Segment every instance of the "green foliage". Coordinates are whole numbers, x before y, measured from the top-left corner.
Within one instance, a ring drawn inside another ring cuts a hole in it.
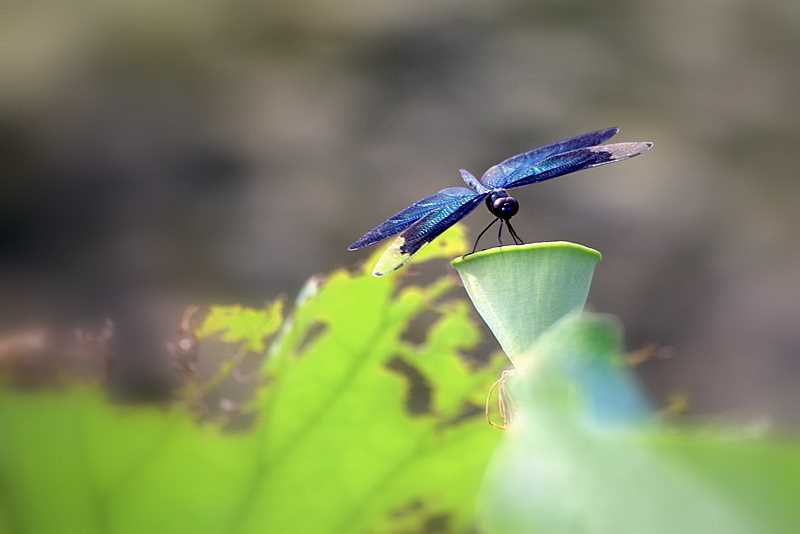
[[[302,533],[411,532],[442,527],[461,532],[474,522],[476,496],[487,463],[500,435],[475,414],[503,362],[500,358],[480,370],[467,365],[459,353],[474,346],[480,337],[463,301],[441,302],[457,282],[448,276],[426,287],[401,286],[402,274],[378,279],[367,274],[336,271],[323,281],[315,279],[304,289],[292,314],[282,325],[280,303],[259,311],[234,307],[213,308],[197,332],[203,345],[209,337],[254,351],[268,350],[260,376],[263,382],[244,411],[254,417],[250,427],[234,432],[222,430],[222,424],[199,424],[185,404],[165,408],[120,406],[107,402],[100,391],[86,386],[52,393],[0,390],[0,531],[40,533],[177,533]],[[436,319],[419,344],[403,338],[412,320],[431,311]],[[446,246],[430,247],[419,261],[448,255],[465,247],[458,228],[445,239]],[[410,390],[420,392],[411,403]],[[265,339],[276,332],[268,348]]]
[[[615,321],[601,316],[572,314],[543,331],[559,314],[582,306],[597,256],[568,246],[509,248],[459,263],[461,277],[476,275],[487,256],[496,264],[468,283],[487,301],[503,303],[517,283],[527,288],[512,295],[520,315],[498,326],[511,336],[523,336],[528,347],[501,393],[511,403],[513,421],[498,451],[501,435],[476,416],[505,360],[498,357],[478,369],[461,357],[480,340],[465,301],[446,298],[457,282],[449,275],[425,286],[408,285],[403,271],[380,279],[370,276],[371,262],[356,273],[343,270],[308,281],[285,320],[282,300],[260,309],[212,307],[196,331],[201,348],[229,348],[210,379],[192,378],[178,402],[166,407],[121,406],[107,401],[96,387],[85,386],[41,393],[0,388],[0,533],[347,533],[484,532],[502,534],[672,534],[794,533],[800,530],[800,444],[759,434],[671,425],[656,418],[621,357],[621,329]],[[216,406],[248,352],[264,356],[248,401]],[[460,227],[416,258],[416,263],[459,253],[466,246]],[[536,269],[508,267],[524,256]]]
[[[202,338],[217,334],[222,333],[222,340],[229,343],[241,343],[243,347],[250,351],[257,352],[263,352],[265,339],[277,331],[282,323],[283,301],[276,301],[264,310],[248,309],[237,305],[231,306],[216,306],[211,308],[203,323],[196,332],[197,336]]]
[[[800,518],[796,495],[800,494],[800,444],[717,429],[693,429],[668,425],[648,415],[647,408],[628,370],[619,363],[621,333],[615,322],[599,316],[574,317],[564,319],[540,339],[532,352],[532,364],[518,371],[508,387],[517,409],[513,428],[493,463],[484,493],[484,512],[489,531],[506,534],[662,533],[711,534],[762,533],[798,533]]]

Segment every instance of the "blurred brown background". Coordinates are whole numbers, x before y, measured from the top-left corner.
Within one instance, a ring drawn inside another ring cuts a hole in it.
[[[43,325],[70,328],[115,319],[123,369],[137,372],[161,365],[164,338],[174,330],[180,310],[189,303],[238,302],[257,305],[281,293],[293,295],[306,277],[365,258],[344,248],[364,231],[423,195],[459,183],[458,167],[478,172],[514,153],[592,129],[620,125],[622,140],[653,139],[657,149],[644,157],[518,191],[522,209],[514,224],[526,240],[575,240],[605,252],[590,299],[593,307],[622,317],[631,349],[653,342],[669,348],[675,357],[646,364],[640,370],[659,403],[673,392],[687,392],[694,414],[748,421],[765,417],[787,424],[800,423],[800,361],[797,180],[800,2],[758,0],[645,2],[408,2],[96,1],[5,1],[0,6],[0,296],[0,336]],[[474,235],[490,218],[479,210],[467,220]]]

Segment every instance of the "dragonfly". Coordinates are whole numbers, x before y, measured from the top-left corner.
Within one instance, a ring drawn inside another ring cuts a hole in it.
[[[519,201],[509,194],[507,190],[544,181],[579,171],[629,159],[653,148],[654,142],[645,141],[602,144],[616,135],[620,129],[613,127],[586,133],[515,155],[491,167],[478,179],[466,170],[460,169],[460,174],[467,187],[449,187],[417,201],[367,232],[347,248],[352,251],[374,245],[394,235],[399,234],[378,260],[373,270],[373,276],[381,276],[401,268],[413,255],[483,203],[494,218],[479,234],[471,253],[477,250],[478,243],[487,230],[499,221],[498,240],[502,246],[502,230],[505,225],[515,244],[524,244],[511,223],[511,218],[519,212]]]

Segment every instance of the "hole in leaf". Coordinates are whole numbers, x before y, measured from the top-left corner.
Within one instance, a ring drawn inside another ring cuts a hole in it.
[[[491,332],[482,320],[479,320],[474,313],[470,313],[470,317],[475,325],[479,328],[480,332],[479,341],[470,347],[462,347],[459,351],[465,361],[475,369],[481,368],[489,363],[492,359],[492,355],[498,351],[497,342]]]
[[[450,521],[451,519],[449,514],[441,513],[429,517],[424,524],[422,530],[425,534],[439,534],[451,532],[450,525]]]
[[[303,338],[299,344],[296,353],[297,355],[301,355],[327,330],[327,326],[324,322],[318,321],[310,326],[306,331]]]
[[[423,374],[415,367],[399,357],[395,357],[386,364],[386,368],[403,376],[408,381],[408,385],[406,403],[406,407],[410,415],[417,416],[431,413],[432,409],[432,389],[430,384]]]
[[[426,341],[429,329],[436,321],[439,317],[438,313],[429,309],[427,309],[418,313],[410,320],[402,334],[402,340],[414,345],[421,345]]]
[[[455,426],[475,417],[484,415],[485,408],[474,403],[468,402],[462,406],[462,408],[459,413],[449,419],[444,420],[440,425],[442,427],[446,427]]]

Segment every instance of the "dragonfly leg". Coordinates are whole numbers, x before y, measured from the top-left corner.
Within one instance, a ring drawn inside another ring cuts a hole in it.
[[[498,238],[499,246],[503,246],[502,236],[502,232],[504,225],[505,220],[504,222],[503,220],[499,226],[497,239]]]
[[[496,218],[492,221],[480,232],[475,241],[474,246],[471,252],[467,254],[467,255],[475,253],[480,239],[489,229],[493,225],[499,220],[501,219],[497,218]]]
[[[510,220],[506,220],[506,224],[508,225],[509,232],[510,232],[515,243],[520,245],[524,244],[524,240],[521,239],[518,235],[513,227],[510,222]]]

